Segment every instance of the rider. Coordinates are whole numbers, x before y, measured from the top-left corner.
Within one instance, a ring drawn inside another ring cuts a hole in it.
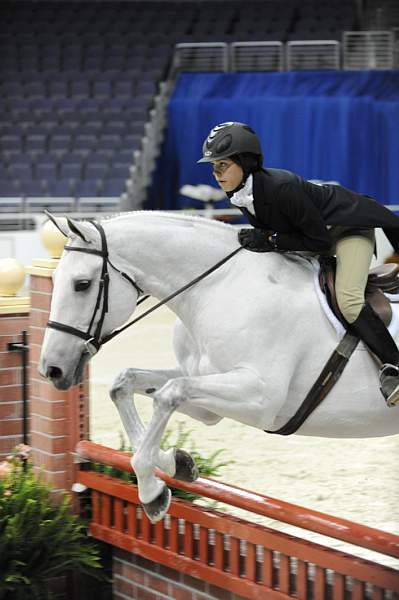
[[[399,350],[384,323],[365,300],[364,294],[370,265],[375,248],[375,227],[382,227],[395,251],[399,253],[399,219],[389,210],[371,198],[357,193],[338,185],[316,185],[287,170],[263,168],[262,150],[258,137],[248,125],[237,122],[227,122],[216,126],[211,130],[203,145],[203,157],[197,162],[211,162],[216,181],[226,193],[231,203],[238,207],[248,219],[253,228],[239,230],[239,244],[250,250],[259,252],[276,251],[309,251],[319,254],[333,252],[336,256],[336,295],[339,308],[349,327],[358,335],[381,362],[379,374],[381,391],[389,407],[399,402]]]

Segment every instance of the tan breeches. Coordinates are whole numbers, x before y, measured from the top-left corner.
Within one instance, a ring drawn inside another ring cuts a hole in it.
[[[335,284],[336,290],[337,302],[341,312],[348,323],[353,323],[357,318],[365,302],[364,295],[366,285],[371,261],[373,256],[375,244],[375,234],[373,229],[362,231],[362,234],[352,235],[339,239],[336,243],[335,250],[337,265]]]

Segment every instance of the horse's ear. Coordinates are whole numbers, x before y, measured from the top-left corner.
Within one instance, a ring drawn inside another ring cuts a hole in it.
[[[93,242],[95,240],[95,236],[93,234],[93,228],[87,222],[77,221],[67,217],[67,223],[70,231],[82,239],[84,242],[89,243]]]
[[[55,226],[65,237],[69,237],[69,231],[65,217],[59,218],[61,217],[56,217],[46,210],[44,210],[44,211],[46,215],[49,219]]]

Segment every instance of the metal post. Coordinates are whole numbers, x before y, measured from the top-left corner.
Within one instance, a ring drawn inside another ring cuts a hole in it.
[[[7,345],[8,351],[17,351],[21,352],[22,358],[22,390],[23,412],[23,443],[28,444],[28,378],[27,374],[28,360],[28,352],[29,348],[26,329],[22,333],[22,342],[12,342]]]

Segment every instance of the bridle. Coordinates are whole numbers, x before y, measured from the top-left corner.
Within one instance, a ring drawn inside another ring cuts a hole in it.
[[[71,334],[85,340],[85,345],[86,351],[93,356],[100,348],[103,343],[109,339],[101,338],[101,334],[104,320],[109,308],[109,281],[108,264],[134,287],[140,297],[143,292],[136,282],[125,273],[114,266],[111,262],[109,258],[107,241],[103,227],[99,223],[91,222],[99,232],[101,240],[101,250],[76,247],[65,245],[64,250],[78,252],[100,256],[103,260],[97,297],[92,317],[87,331],[83,331],[66,324],[55,321],[48,321],[47,327]],[[97,314],[100,309],[101,304],[101,310],[100,317],[93,333],[92,332],[93,325]],[[147,296],[140,301],[146,300]]]
[[[117,335],[172,299],[186,290],[221,266],[241,250],[242,246],[239,247],[209,269],[172,294],[165,298],[149,309],[125,325],[102,337],[102,329],[105,317],[109,309],[109,280],[108,265],[112,267],[119,275],[128,281],[135,289],[139,297],[144,293],[137,283],[124,272],[119,269],[112,264],[109,258],[108,247],[104,230],[101,224],[96,222],[92,221],[92,225],[98,230],[101,240],[101,250],[76,247],[65,245],[64,250],[78,252],[95,255],[102,257],[103,261],[97,297],[92,317],[87,331],[80,330],[69,325],[56,321],[48,321],[47,327],[71,334],[85,340],[85,351],[92,356],[97,353],[102,346]],[[101,304],[101,310],[100,317],[94,331],[92,331],[96,316],[100,309]],[[145,295],[136,303],[139,305],[151,296]]]

